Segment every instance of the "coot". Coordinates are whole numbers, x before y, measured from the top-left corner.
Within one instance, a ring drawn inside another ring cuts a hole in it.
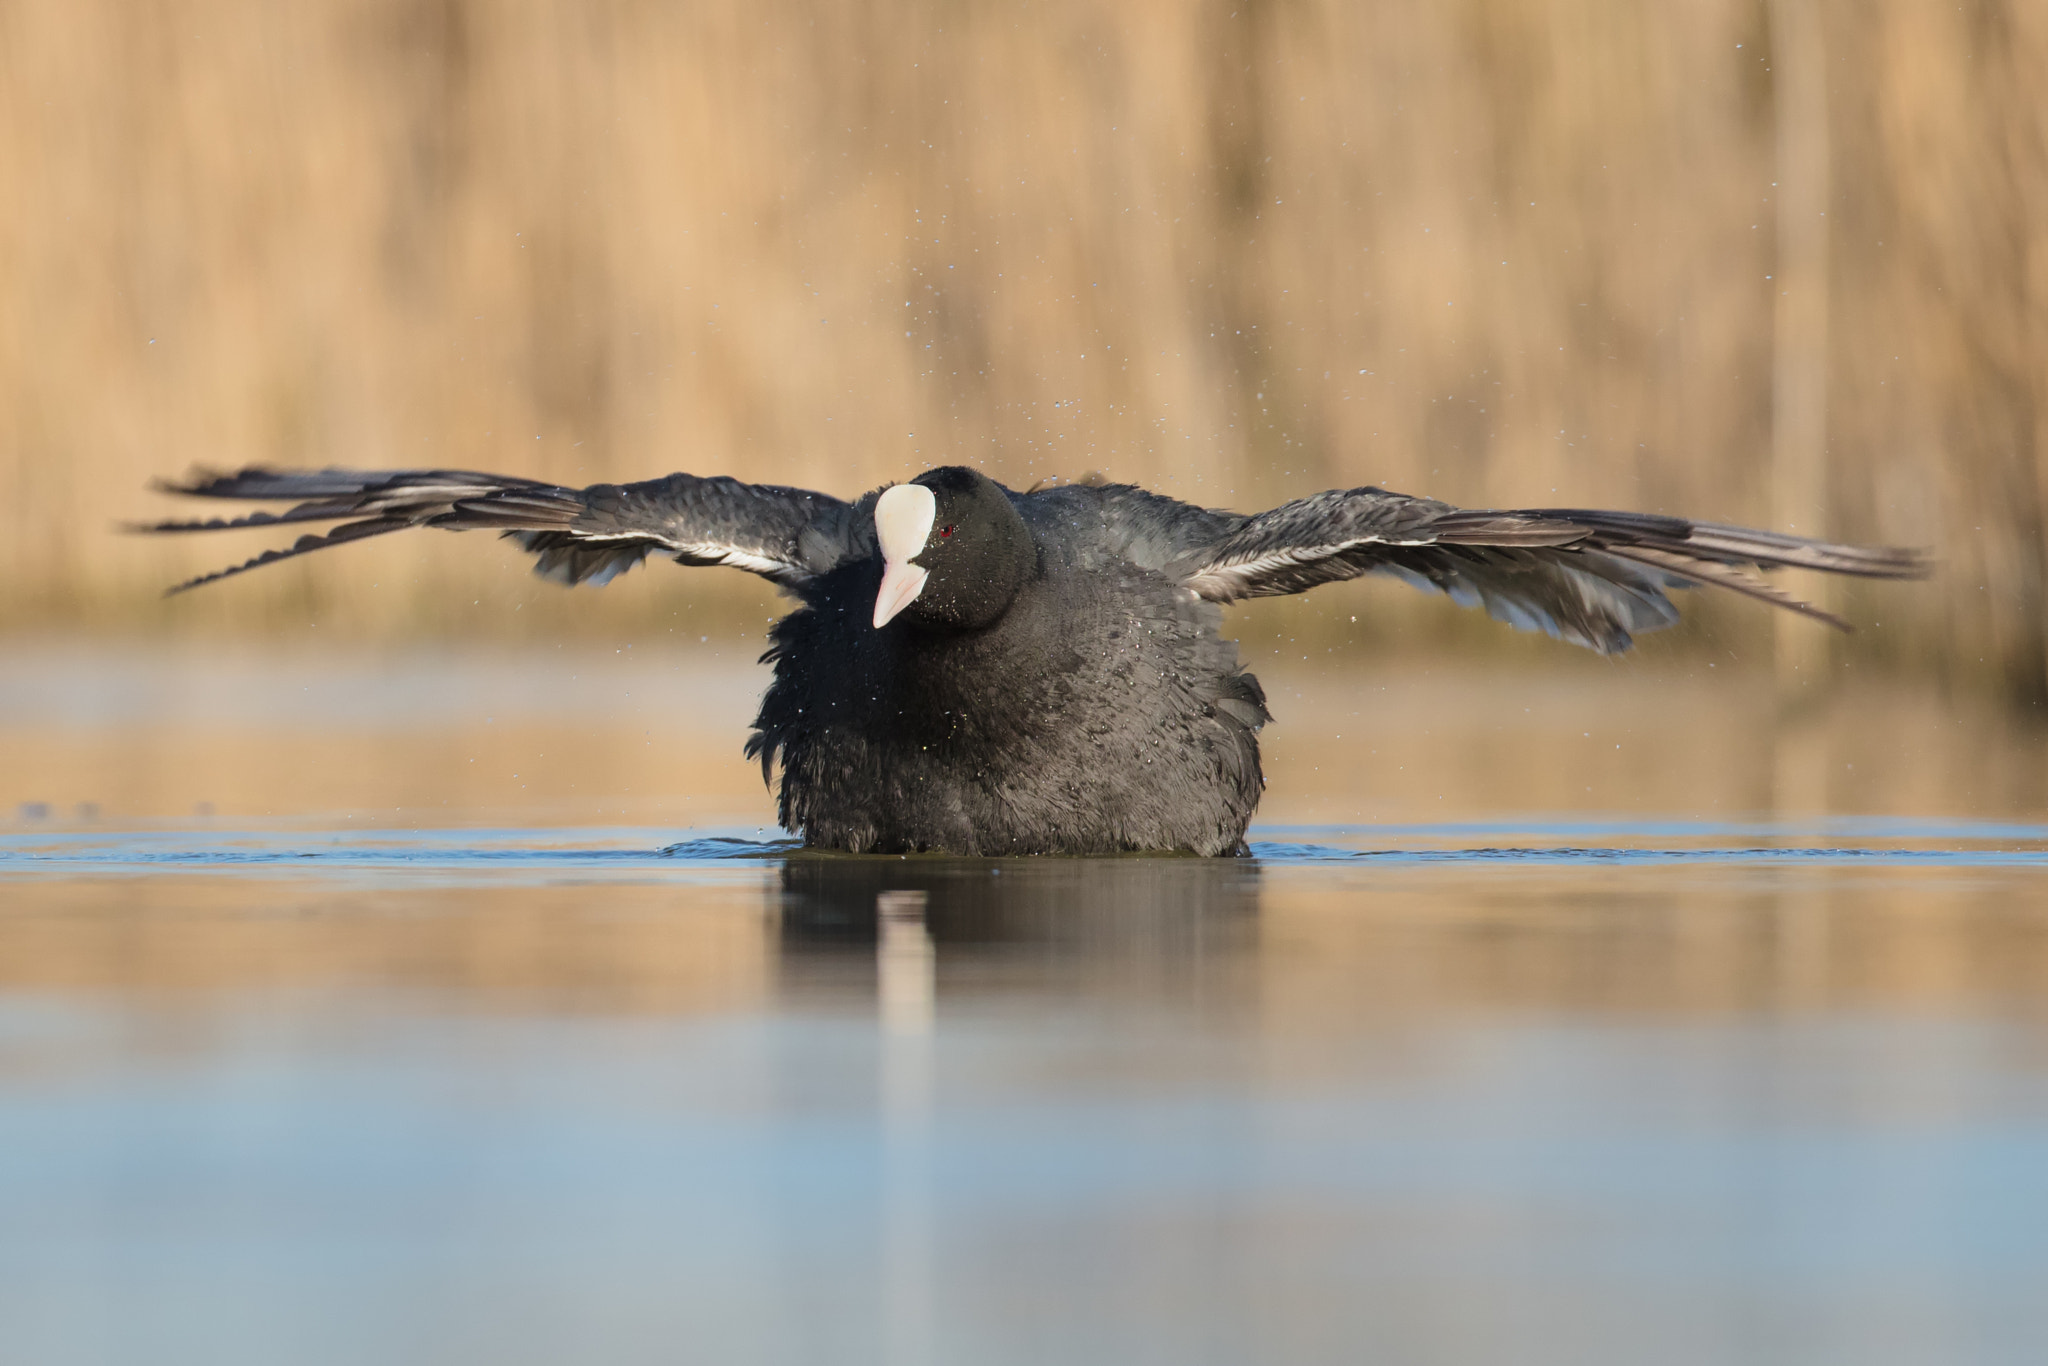
[[[203,498],[292,501],[289,511],[149,526],[160,533],[306,523],[339,524],[172,590],[176,592],[317,549],[412,527],[497,530],[537,556],[537,573],[564,584],[602,584],[656,553],[686,565],[729,565],[765,576],[800,602],[771,632],[773,675],[747,746],[768,779],[781,758],[780,821],[811,845],[852,851],[996,854],[1177,851],[1236,854],[1263,787],[1256,733],[1270,718],[1260,686],[1219,633],[1219,604],[1384,572],[1509,622],[1609,654],[1678,619],[1666,589],[1711,584],[1840,626],[1841,622],[1765,581],[1757,569],[1784,566],[1887,579],[1925,574],[1919,552],[1843,545],[1664,516],[1571,509],[1476,511],[1369,487],[1321,493],[1254,515],[1199,508],[1128,485],[1080,483],[1013,492],[970,468],[950,465],[848,502],[807,490],[688,475],[577,490],[521,478],[452,470],[201,472],[164,490]]]

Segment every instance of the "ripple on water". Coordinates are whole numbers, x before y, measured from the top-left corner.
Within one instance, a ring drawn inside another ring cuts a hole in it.
[[[1852,818],[1818,822],[1483,822],[1431,825],[1274,827],[1249,844],[1254,860],[1275,865],[1396,865],[1537,866],[1678,864],[1990,868],[2048,866],[2048,827],[2013,823]],[[677,832],[634,828],[285,831],[281,830],[38,831],[0,835],[0,877],[98,876],[181,871],[346,874],[487,872],[498,876],[659,872],[664,869],[759,865],[801,853],[798,839],[716,830]]]

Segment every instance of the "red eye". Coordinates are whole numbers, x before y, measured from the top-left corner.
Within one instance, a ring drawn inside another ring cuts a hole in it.
[[[940,529],[939,535],[941,539],[950,539],[954,534],[955,529],[953,525],[948,525]]]

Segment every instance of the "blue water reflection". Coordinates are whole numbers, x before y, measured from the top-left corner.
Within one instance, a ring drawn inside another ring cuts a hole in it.
[[[2048,865],[2048,826],[2015,822],[1853,817],[1798,820],[1699,821],[1575,820],[1486,821],[1375,825],[1253,826],[1253,860],[1264,863],[1371,862],[1605,863],[1670,862],[2032,867]],[[287,825],[213,831],[176,827],[143,831],[47,830],[0,835],[0,875],[189,871],[220,872],[236,867],[305,868],[323,874],[391,869],[423,872],[501,869],[513,874],[558,871],[633,871],[828,857],[803,851],[798,840],[762,831],[708,830],[686,834],[631,828],[582,827],[566,830],[465,828],[312,831]],[[920,859],[914,862],[1002,863],[990,861]],[[1090,867],[1111,866],[1112,861],[1073,860]]]
[[[971,860],[810,856],[755,831],[532,830],[16,832],[0,844],[0,1359],[42,1362],[672,1361],[865,1362],[2023,1362],[2048,1332],[2048,829],[1963,822],[1644,823],[1583,821],[1267,829],[1253,859]]]

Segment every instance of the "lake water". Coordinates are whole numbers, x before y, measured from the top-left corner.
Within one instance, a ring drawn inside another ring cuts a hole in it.
[[[1804,702],[1732,672],[1602,666],[1535,675],[1270,665],[1269,794],[1249,861],[832,858],[791,850],[739,745],[759,681],[744,641],[687,652],[188,653],[46,646],[0,662],[0,1362],[1546,1362],[2023,1363],[2048,1353],[2048,828],[2041,734],[1929,691],[1844,688]]]

